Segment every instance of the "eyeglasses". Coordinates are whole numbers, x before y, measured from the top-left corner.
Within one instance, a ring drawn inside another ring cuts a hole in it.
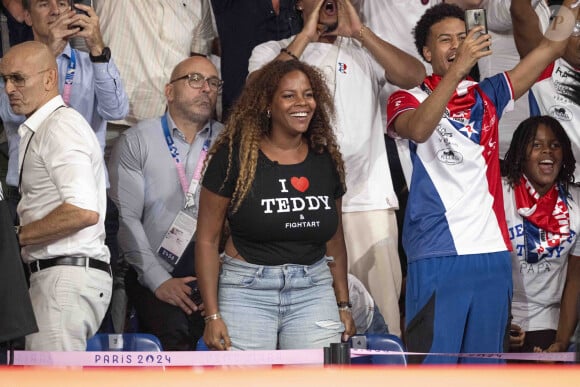
[[[50,70],[51,69],[46,69],[41,71],[40,71],[28,77],[24,75],[19,73],[5,74],[0,75],[5,85],[10,81],[15,87],[20,88],[24,87],[26,83],[26,81],[32,77],[32,76],[40,74]]]
[[[224,82],[218,78],[214,76],[205,78],[202,74],[196,73],[191,73],[170,81],[172,83],[185,79],[187,78],[188,84],[191,88],[198,89],[202,88],[207,81],[209,88],[213,91],[220,91]]]

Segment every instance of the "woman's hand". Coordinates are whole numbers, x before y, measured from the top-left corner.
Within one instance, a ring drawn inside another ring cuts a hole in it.
[[[205,324],[205,328],[203,338],[205,342],[209,349],[216,350],[229,350],[231,347],[231,340],[229,336],[227,328],[224,321],[220,318],[215,319],[207,321]]]
[[[347,310],[339,310],[339,315],[341,320],[345,327],[345,329],[342,335],[342,341],[345,342],[351,337],[356,334],[356,329],[351,310],[349,309]]]

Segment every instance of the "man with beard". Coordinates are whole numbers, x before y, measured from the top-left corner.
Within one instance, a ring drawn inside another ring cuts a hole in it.
[[[386,80],[403,88],[409,88],[419,84],[426,71],[418,60],[380,38],[361,21],[349,0],[299,0],[296,7],[302,12],[304,23],[302,31],[289,39],[267,42],[256,47],[251,56],[249,66],[250,74],[272,60],[286,60],[299,59],[317,67],[324,74],[336,108],[335,134],[345,163],[347,191],[343,199],[343,222],[350,272],[357,276],[371,292],[386,320],[390,332],[400,336],[400,329],[398,301],[401,285],[401,271],[397,246],[398,234],[395,213],[398,203],[392,184],[383,137],[383,129],[379,93]]]
[[[193,350],[203,331],[203,319],[200,314],[200,303],[195,301],[193,243],[198,207],[198,187],[207,151],[223,126],[211,119],[222,84],[215,66],[204,56],[194,56],[179,63],[174,69],[165,90],[168,108],[162,117],[142,121],[122,134],[112,153],[109,167],[112,198],[119,208],[120,224],[118,239],[121,252],[131,266],[125,278],[126,289],[130,302],[137,311],[140,331],[154,334],[160,339],[164,350]]]

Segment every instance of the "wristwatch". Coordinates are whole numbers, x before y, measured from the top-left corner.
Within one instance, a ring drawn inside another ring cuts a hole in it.
[[[110,59],[111,55],[111,51],[109,47],[104,47],[100,55],[94,56],[90,54],[89,54],[91,62],[96,63],[108,63]]]

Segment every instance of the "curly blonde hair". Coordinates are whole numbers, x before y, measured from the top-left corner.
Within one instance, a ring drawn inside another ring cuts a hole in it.
[[[255,177],[260,143],[263,137],[268,135],[271,129],[270,122],[267,112],[281,79],[290,72],[299,71],[305,74],[310,81],[316,103],[316,108],[307,130],[303,135],[312,151],[318,154],[327,151],[331,156],[342,185],[346,190],[344,165],[331,124],[334,119],[334,104],[321,74],[313,67],[303,62],[295,60],[289,61],[274,61],[266,65],[256,73],[246,85],[230,114],[224,129],[210,150],[208,160],[222,146],[228,146],[228,165],[225,182],[229,178],[231,170],[234,145],[239,146],[239,161],[240,169],[230,204],[230,209],[233,214],[237,211],[250,190]]]

